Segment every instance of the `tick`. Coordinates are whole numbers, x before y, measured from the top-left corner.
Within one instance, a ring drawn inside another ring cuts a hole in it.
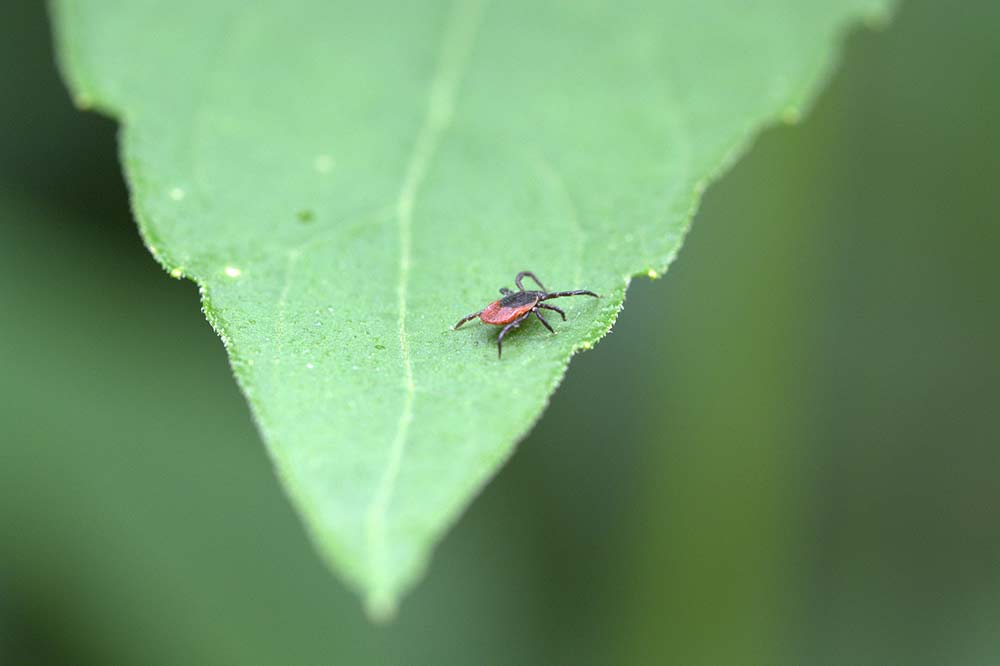
[[[478,317],[483,323],[504,327],[497,337],[498,358],[502,357],[502,340],[509,331],[516,328],[533,314],[552,334],[556,332],[542,316],[539,310],[544,309],[558,313],[566,321],[566,314],[559,308],[542,302],[548,300],[568,296],[585,295],[599,298],[598,294],[588,290],[550,292],[531,271],[521,271],[514,280],[519,291],[512,291],[505,287],[500,288],[502,298],[491,303],[481,310],[463,317],[452,328],[457,329],[467,322]],[[541,290],[526,290],[521,283],[524,277],[531,278]]]

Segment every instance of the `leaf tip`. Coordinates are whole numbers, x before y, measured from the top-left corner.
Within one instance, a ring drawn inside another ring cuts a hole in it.
[[[398,604],[396,598],[390,593],[384,590],[378,590],[370,593],[367,597],[365,603],[365,607],[366,613],[371,621],[378,623],[386,623],[392,621],[396,616],[398,609]]]

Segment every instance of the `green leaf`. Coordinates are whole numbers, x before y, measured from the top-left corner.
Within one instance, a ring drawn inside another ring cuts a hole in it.
[[[588,348],[610,330],[632,275],[662,273],[676,254],[703,188],[770,122],[797,119],[831,67],[842,32],[852,19],[883,20],[890,0],[772,0],[751,4],[553,1],[384,3],[203,1],[57,0],[53,5],[62,64],[80,107],[100,109],[122,120],[122,155],[139,225],[149,249],[171,274],[198,282],[206,315],[221,337],[283,482],[324,556],[362,594],[374,616],[388,616],[425,566],[432,547],[537,419],[575,351]],[[450,324],[496,297],[496,290],[521,270],[533,269],[552,290],[592,288],[604,299],[567,299],[554,337],[533,320],[507,339],[503,360],[496,359],[495,329],[474,323],[454,332]]]

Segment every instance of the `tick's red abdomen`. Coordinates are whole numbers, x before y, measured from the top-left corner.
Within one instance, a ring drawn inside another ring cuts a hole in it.
[[[530,311],[533,306],[529,305],[518,307],[507,307],[501,306],[499,300],[488,305],[480,314],[480,318],[483,323],[495,325],[505,325],[513,321],[526,312]]]
[[[505,325],[511,323],[519,317],[529,312],[539,301],[539,295],[534,292],[516,292],[486,306],[480,314],[480,318],[483,323],[494,325]]]

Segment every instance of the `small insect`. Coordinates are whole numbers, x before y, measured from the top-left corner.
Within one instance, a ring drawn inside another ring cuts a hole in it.
[[[579,295],[585,295],[599,298],[598,294],[588,290],[550,292],[531,271],[521,271],[514,280],[519,290],[515,292],[505,287],[500,288],[502,298],[491,303],[481,310],[463,317],[452,327],[455,331],[465,323],[477,317],[484,323],[504,327],[497,338],[498,358],[502,357],[502,340],[509,331],[516,328],[533,314],[554,335],[554,330],[542,316],[538,309],[551,310],[561,315],[565,322],[567,316],[560,308],[541,302],[556,298]],[[531,278],[541,290],[526,290],[521,283],[524,277]]]

